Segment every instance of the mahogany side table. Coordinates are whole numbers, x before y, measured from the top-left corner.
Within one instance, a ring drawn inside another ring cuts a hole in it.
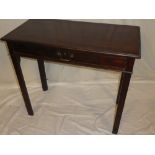
[[[48,89],[44,65],[44,60],[48,60],[56,62],[64,63],[89,67],[108,69],[122,72],[116,103],[117,108],[113,128],[112,133],[117,134],[123,110],[128,89],[133,69],[135,59],[141,58],[140,41],[140,28],[136,26],[119,25],[98,23],[80,22],[76,21],[58,20],[39,20],[29,20],[8,34],[4,36],[1,40],[6,41],[14,68],[25,103],[26,108],[29,115],[33,115],[33,111],[24,79],[22,71],[20,64],[20,58],[23,57],[37,59],[42,85],[43,90],[45,91]]]

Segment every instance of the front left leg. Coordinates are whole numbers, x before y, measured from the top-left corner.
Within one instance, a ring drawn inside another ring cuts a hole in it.
[[[10,54],[11,58],[16,74],[19,84],[22,94],[25,104],[27,111],[29,115],[33,115],[34,114],[33,111],[30,100],[26,86],[24,78],[20,64],[20,57],[12,52],[10,48]]]

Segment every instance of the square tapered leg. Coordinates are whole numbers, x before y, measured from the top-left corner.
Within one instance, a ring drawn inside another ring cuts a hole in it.
[[[29,115],[33,115],[34,114],[33,111],[30,100],[26,86],[22,71],[20,64],[20,57],[12,53],[14,52],[10,51],[10,54],[11,58],[15,71],[18,81],[22,94],[26,108]]]
[[[46,76],[44,64],[44,60],[40,59],[37,60],[38,64],[39,70],[41,80],[42,86],[43,91],[49,90],[48,89],[48,88]]]
[[[119,127],[121,118],[123,112],[125,101],[126,98],[129,85],[131,76],[131,73],[125,72],[123,72],[121,78],[119,89],[116,104],[117,102],[117,108],[116,112],[115,119],[113,127],[113,129],[112,133],[117,134],[118,132]]]

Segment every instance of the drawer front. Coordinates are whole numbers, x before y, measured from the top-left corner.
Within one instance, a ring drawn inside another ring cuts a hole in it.
[[[117,56],[113,56],[100,53],[89,52],[85,52],[70,50],[57,49],[55,50],[56,54],[54,54],[56,59],[58,58],[58,61],[71,63],[75,64],[74,63],[83,65],[88,66],[94,66],[104,68],[111,68],[115,69],[122,70],[126,67],[127,59],[125,57]]]
[[[41,58],[54,61],[66,63],[75,64],[87,66],[92,66],[100,68],[107,68],[112,69],[123,70],[126,66],[127,59],[126,57],[107,55],[107,54],[91,52],[83,51],[81,51],[66,49],[50,47],[44,47],[40,46],[40,48],[37,44],[37,46],[33,45],[29,46],[25,44],[16,44],[18,45],[14,46],[14,51],[22,56],[31,57]]]

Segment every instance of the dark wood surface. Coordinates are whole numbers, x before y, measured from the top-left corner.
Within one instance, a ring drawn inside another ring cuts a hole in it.
[[[25,82],[24,78],[20,64],[20,57],[16,55],[13,54],[13,52],[10,52],[10,56],[15,70],[16,74],[20,87],[23,98],[25,102],[25,106],[29,115],[33,115],[34,114],[33,111],[31,104],[31,103],[28,93]],[[12,46],[11,46],[8,44],[9,51],[12,51]]]
[[[41,80],[42,86],[43,91],[49,90],[48,89],[48,88],[46,76],[45,70],[44,63],[43,59],[38,59],[37,62],[38,62],[38,66]]]
[[[44,60],[48,60],[56,62],[97,68],[117,70],[122,72],[122,75],[118,92],[116,104],[116,113],[112,133],[117,134],[119,127],[122,114],[132,73],[134,64],[136,58],[140,58],[141,54],[140,49],[140,28],[135,26],[116,25],[108,24],[103,24],[83,22],[78,22],[62,20],[30,20],[20,26],[10,33],[2,38],[2,40],[7,42],[8,47],[11,58],[20,87],[28,114],[33,116],[33,111],[27,90],[21,68],[20,63],[20,57],[25,57],[37,59],[42,86],[44,91],[48,89],[45,70],[44,64]]]
[[[50,60],[56,62],[82,66],[98,68],[106,69],[110,69],[119,71],[123,71],[132,72],[132,65],[130,68],[130,63],[131,59],[136,59],[132,57],[131,58],[129,57],[115,55],[100,53],[83,51],[75,50],[70,50],[62,48],[56,48],[39,45],[35,45],[31,43],[26,43],[8,42],[11,47],[12,45],[12,47],[14,54],[24,57],[39,59]]]
[[[112,133],[117,134],[118,132],[119,127],[121,118],[122,116],[124,106],[126,97],[127,95],[127,93],[130,81],[131,75],[130,73],[123,72],[121,76],[120,84],[117,98],[116,102],[117,106],[116,114],[114,123],[113,128],[113,129]]]
[[[102,53],[127,56],[138,58],[140,57],[140,28],[136,26],[117,25],[111,24],[94,23],[74,21],[60,20],[29,20],[23,24],[9,34],[2,38],[2,40],[7,41],[11,41],[37,44],[68,49],[97,52]]]

